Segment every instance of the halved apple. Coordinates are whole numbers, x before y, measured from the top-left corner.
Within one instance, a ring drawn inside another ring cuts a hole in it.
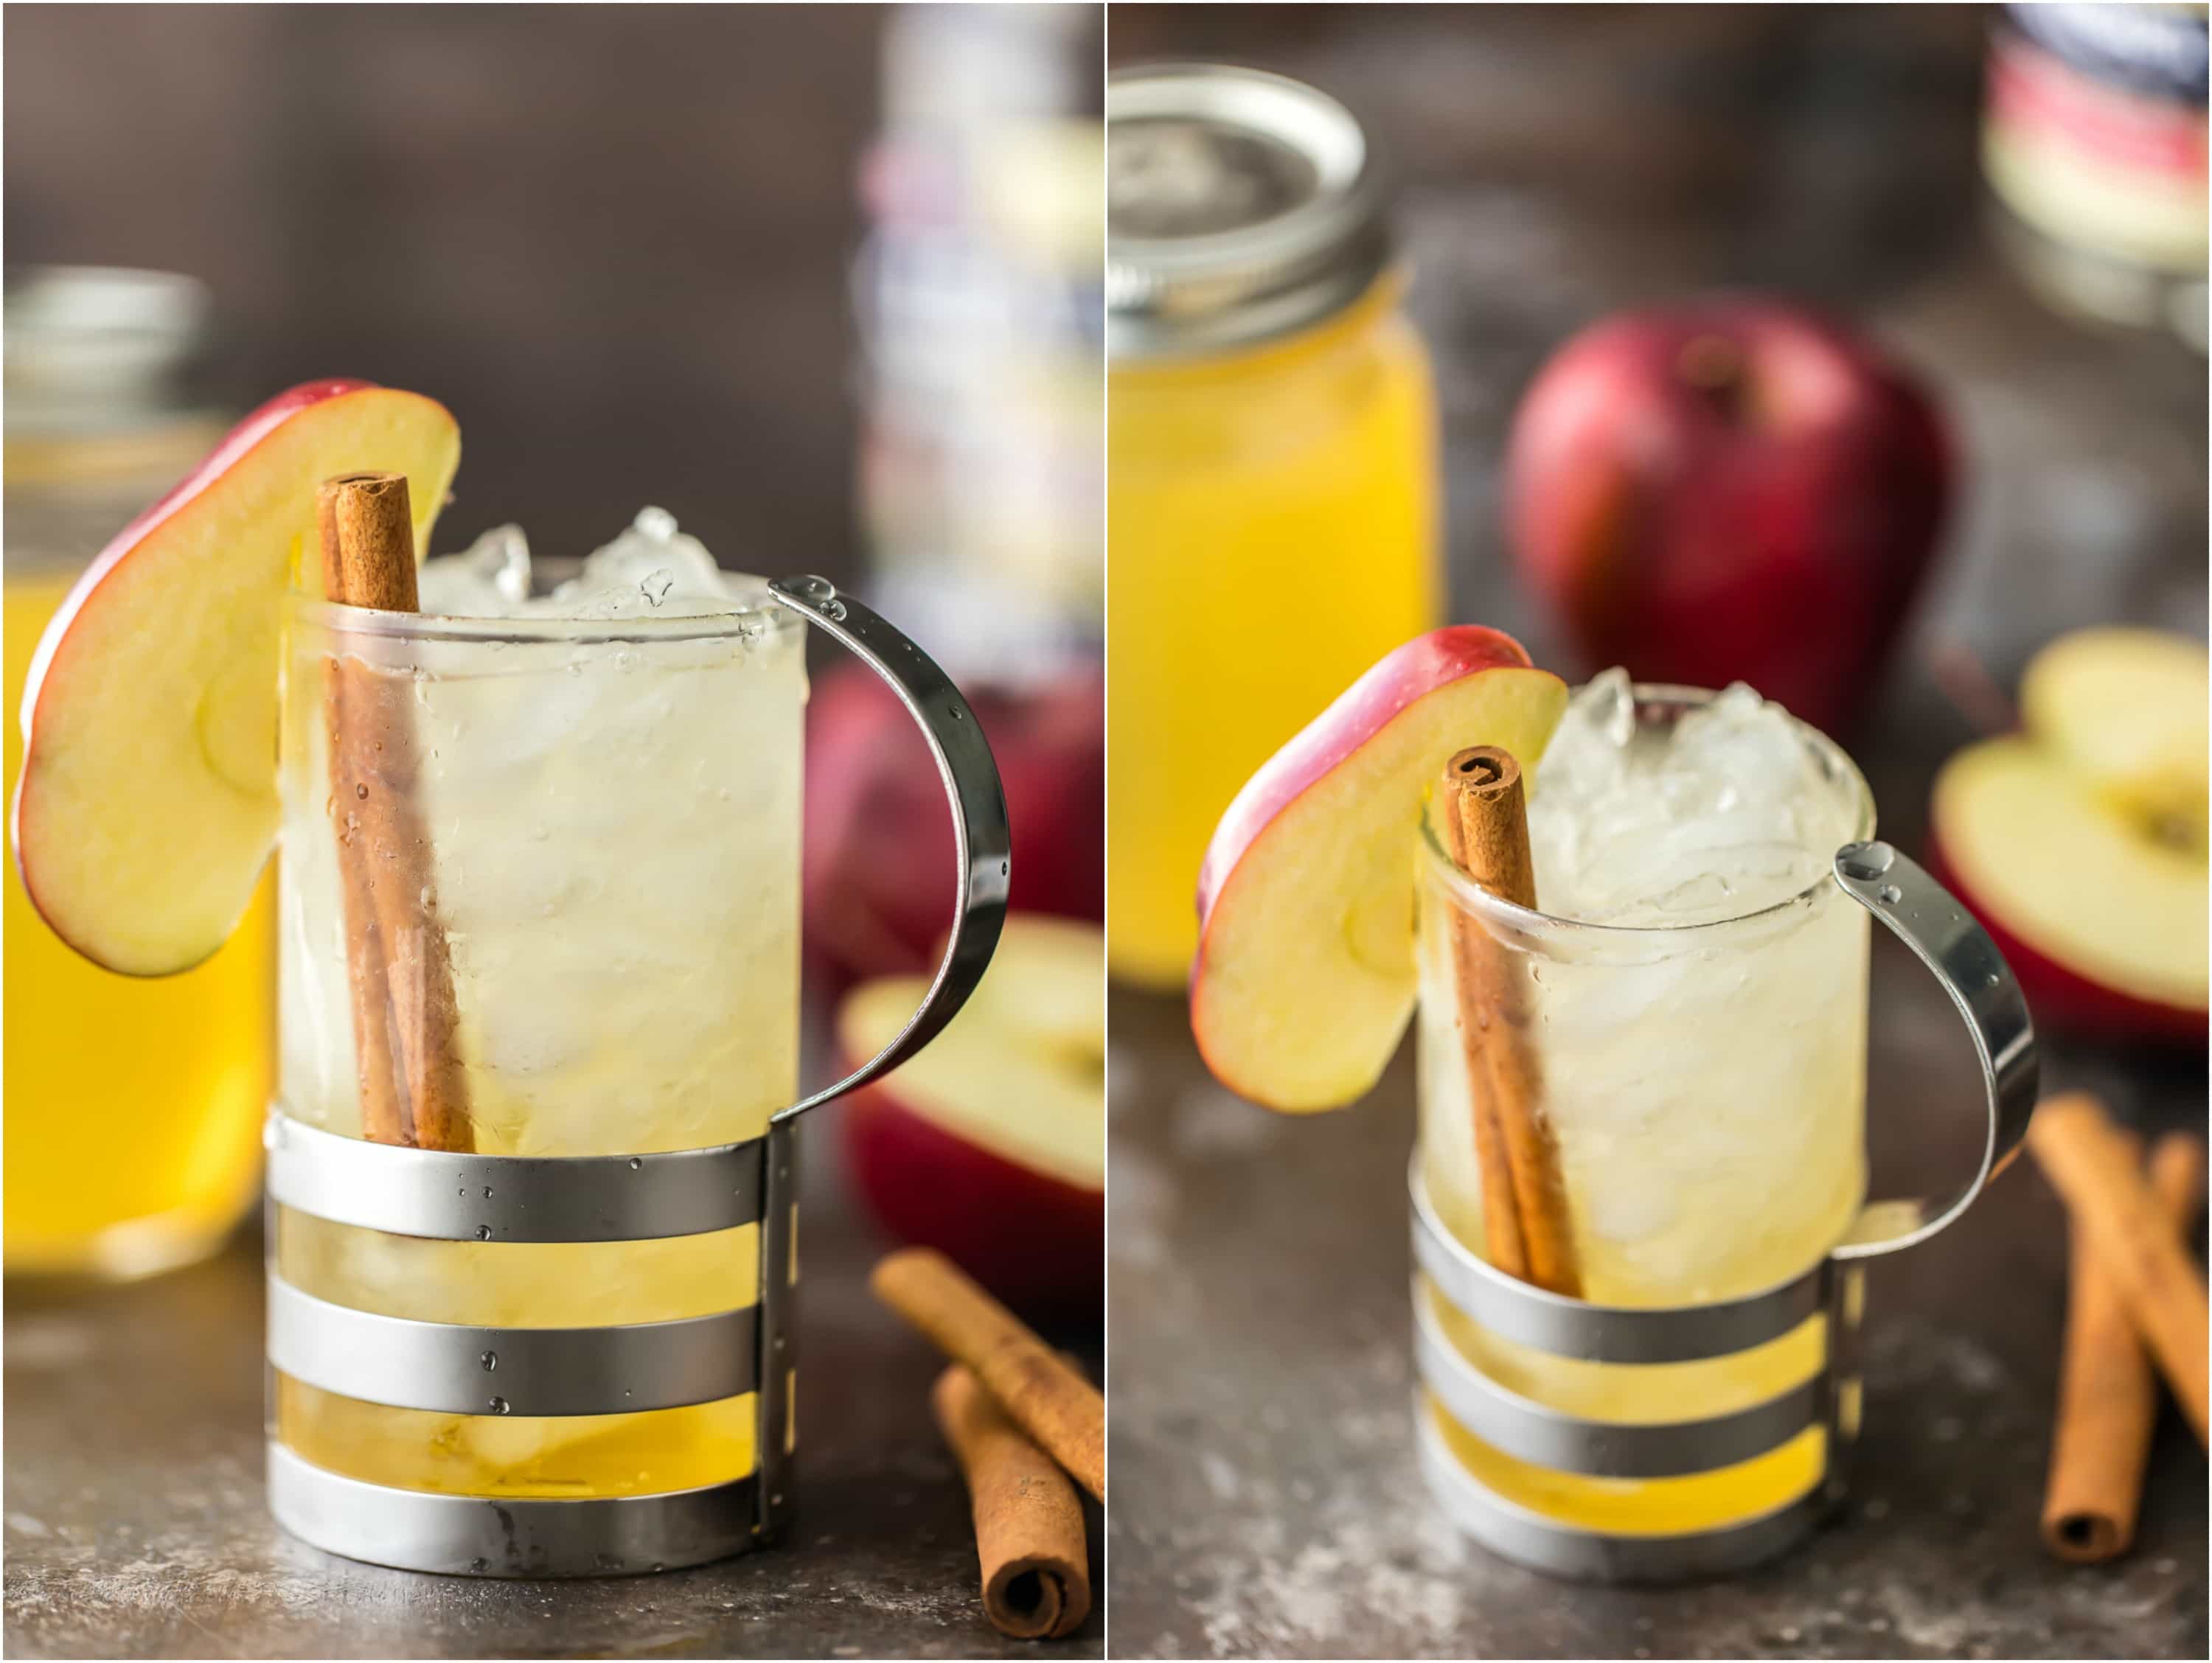
[[[2072,632],[2047,645],[2027,665],[2020,693],[2026,733],[1968,747],[1938,774],[1931,810],[1931,863],[1980,918],[2014,968],[2039,1023],[2111,1038],[2163,1037],[2204,1042],[2207,1031],[2207,696],[2212,683],[2203,645],[2177,634],[2139,628],[2100,627]]]
[[[1449,757],[1468,745],[1502,745],[1533,769],[1559,719],[1569,693],[1559,677],[1534,668],[1512,637],[1479,626],[1451,626],[1413,640],[1384,658],[1263,766],[1234,799],[1211,841],[1199,880],[1200,942],[1191,987],[1192,1028],[1214,1075],[1237,1093],[1278,1110],[1307,1111],[1342,1106],[1365,1094],[1387,1065],[1415,1003],[1417,980],[1413,936],[1415,841],[1425,801]]]
[[[2207,870],[2204,849],[2166,842],[2154,821],[2087,788],[2078,771],[2055,750],[2013,736],[1971,746],[1953,757],[1937,775],[1931,807],[1931,865],[1984,924],[2014,970],[2038,1022],[2118,1037],[2161,1036],[2203,1041],[2207,1032]]]
[[[63,940],[97,964],[127,974],[159,975],[187,970],[222,945],[242,913],[276,836],[276,735],[279,609],[298,549],[314,545],[317,486],[325,477],[361,470],[401,472],[409,476],[419,551],[459,464],[459,430],[450,413],[432,399],[356,380],[331,379],[295,386],[247,416],[191,476],[117,536],[93,562],[51,621],[30,664],[21,715],[27,748],[14,808],[17,860],[32,903]],[[319,561],[309,558],[305,569],[319,582]]]
[[[842,1111],[847,1154],[856,1186],[870,1210],[896,1237],[942,1250],[1009,1303],[1030,1310],[1095,1305],[1103,1290],[1105,1035],[1103,935],[1095,926],[1034,914],[1009,917],[992,964],[971,999],[931,1045],[884,1080],[853,1096]],[[904,975],[862,984],[841,1005],[836,1025],[839,1048],[850,1063],[875,1053],[902,1028],[927,991],[927,978]]]

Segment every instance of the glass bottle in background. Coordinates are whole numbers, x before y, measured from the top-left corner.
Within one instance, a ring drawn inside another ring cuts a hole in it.
[[[2207,8],[2204,4],[2008,4],[1990,33],[1983,140],[1984,167],[1997,200],[2000,242],[2026,281],[2052,306],[2099,321],[2172,331],[2203,352],[2207,335]]]
[[[1091,921],[1100,918],[1103,885],[1103,481],[1101,13],[1093,6],[903,5],[885,13],[883,130],[864,161],[860,184],[869,228],[853,277],[862,357],[858,495],[868,543],[869,592],[959,682],[998,757],[1013,830],[1010,907]],[[933,766],[890,689],[859,665],[836,665],[816,680],[809,704],[805,887],[807,953],[822,986],[924,971],[951,918],[952,835]],[[906,828],[889,847],[875,830],[889,823]]]
[[[96,968],[62,944],[33,913],[9,849],[4,883],[4,1264],[9,1276],[131,1278],[191,1261],[217,1247],[254,1197],[272,1063],[273,877],[264,881],[241,928],[214,958],[182,977],[137,981]],[[5,785],[11,803],[24,751],[18,715],[31,657],[47,622],[92,556],[210,449],[224,424],[176,404],[173,379],[204,328],[207,297],[196,282],[166,273],[58,267],[10,274],[5,297]]]
[[[861,188],[871,228],[854,277],[865,358],[860,495],[880,601],[957,677],[1018,685],[1097,656],[1103,585],[1100,530],[1101,255],[1097,15],[1092,8],[1020,4],[904,6],[892,13],[884,34],[884,130],[866,161]]]
[[[1237,68],[1154,66],[1114,75],[1108,87],[1109,544],[1115,569],[1109,604],[1109,962],[1116,978],[1165,989],[1182,984],[1197,941],[1193,896],[1206,839],[1243,780],[1376,659],[1437,622],[1441,602],[1437,421],[1427,351],[1400,307],[1407,277],[1390,244],[1387,198],[1368,138],[1343,106],[1299,82]]]

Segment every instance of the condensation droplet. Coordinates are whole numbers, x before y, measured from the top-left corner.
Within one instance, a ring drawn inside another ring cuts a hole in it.
[[[635,1172],[641,1169],[641,1158],[632,1156],[629,1162],[629,1168]]]
[[[1877,891],[1879,899],[1885,904],[1894,905],[1900,901],[1902,898],[1901,889],[1894,884],[1885,884]]]
[[[489,1406],[492,1412],[500,1415],[504,1415],[509,1413],[509,1405],[503,1397],[494,1396],[489,1400]]]
[[[480,1225],[476,1231],[477,1239],[480,1241],[490,1241],[493,1233],[490,1225]]]
[[[364,800],[369,796],[368,786],[364,783],[356,783],[355,789],[355,793],[357,798]]]
[[[482,1368],[487,1372],[494,1372],[497,1366],[498,1360],[495,1351],[487,1350],[482,1354],[480,1360]]]

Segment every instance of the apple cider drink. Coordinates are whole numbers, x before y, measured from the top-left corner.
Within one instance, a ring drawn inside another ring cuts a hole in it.
[[[1871,798],[1849,759],[1819,735],[1741,684],[1718,695],[1634,688],[1615,670],[1576,695],[1529,784],[1528,825],[1538,910],[1514,907],[1467,878],[1434,833],[1424,841],[1419,900],[1421,1168],[1437,1218],[1465,1247],[1488,1258],[1476,1119],[1498,1088],[1462,1042],[1455,938],[1474,932],[1522,1015],[1538,1113],[1553,1151],[1579,1297],[1599,1305],[1675,1308],[1750,1296],[1799,1277],[1844,1238],[1861,1208],[1869,915],[1828,880],[1835,849],[1872,834]],[[1702,1361],[1634,1365],[1568,1357],[1522,1345],[1479,1327],[1424,1284],[1422,1313],[1479,1371],[1520,1398],[1586,1419],[1645,1425],[1720,1415],[1765,1400],[1820,1372],[1823,1318],[1754,1349]],[[1522,1462],[1477,1440],[1431,1395],[1425,1406],[1446,1446],[1495,1495],[1565,1524],[1620,1533],[1674,1533],[1718,1526],[1777,1507],[1817,1483],[1824,1463],[1820,1426],[1741,1465],[1683,1477],[1623,1480],[1554,1472]]]
[[[536,598],[523,535],[510,526],[422,569],[420,616],[343,607],[296,593],[287,601],[282,723],[281,1090],[291,1119],[354,1138],[378,1110],[362,1085],[346,895],[349,862],[416,859],[449,966],[455,1096],[466,1113],[447,1144],[498,1156],[638,1156],[757,1138],[796,1088],[803,627],[753,580],[726,574],[663,513],[651,509],[571,580]],[[752,1305],[757,1293],[757,1226],[646,1241],[477,1242],[389,1235],[276,1208],[276,1252],[283,1280],[332,1304],[421,1321],[518,1328],[656,1323]],[[753,1395],[641,1412],[537,1417],[504,1413],[495,1355],[484,1355],[485,1416],[383,1406],[276,1375],[276,1436],[313,1466],[380,1485],[487,1496],[595,1496],[680,1490],[730,1481],[755,1470]],[[335,676],[354,697],[404,712],[413,755],[402,816],[336,787],[326,696]],[[384,1015],[395,1027],[416,1020],[424,1002],[397,974]],[[393,1033],[396,1053],[420,1035]]]

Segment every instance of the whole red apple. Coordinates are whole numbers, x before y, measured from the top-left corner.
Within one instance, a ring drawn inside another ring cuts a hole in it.
[[[803,902],[808,955],[836,983],[923,970],[951,925],[954,897],[954,844],[950,811],[925,741],[889,689],[861,665],[847,664],[818,678],[809,702]],[[1086,669],[1030,690],[963,687],[996,758],[1006,799],[1012,838],[1010,908],[1094,920],[1103,915],[1103,677]]]
[[[1727,296],[1617,316],[1584,329],[1547,364],[1524,397],[1510,435],[1505,482],[1508,536],[1519,568],[1593,671],[1619,663],[1639,679],[1717,688],[1741,679],[1819,728],[1839,731],[1860,712],[1932,562],[1952,492],[1952,451],[1940,412],[1913,376],[1869,342],[1835,322],[1771,300]]]

